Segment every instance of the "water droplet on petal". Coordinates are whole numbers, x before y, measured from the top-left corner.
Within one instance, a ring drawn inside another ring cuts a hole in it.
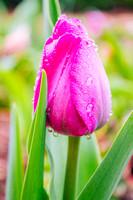
[[[60,136],[59,135],[57,132],[53,132],[53,136],[56,137]]]
[[[113,111],[111,109],[110,116],[114,115],[113,114]]]
[[[47,114],[51,113],[50,112],[50,108],[47,109]]]
[[[87,80],[87,84],[89,87],[92,83],[92,78],[90,76]]]
[[[92,110],[93,106],[94,105],[90,103],[90,104],[87,105],[86,110],[86,111],[90,113]]]
[[[48,130],[48,132],[53,133],[54,133],[54,131],[52,127],[49,127]]]
[[[98,47],[99,46],[95,45],[95,51],[98,51]]]
[[[94,40],[91,41],[93,46],[94,44],[95,46],[95,41]]]
[[[79,51],[79,54],[83,54],[81,53],[83,52],[81,48]]]
[[[44,63],[46,66],[49,66],[49,62],[47,58],[46,60],[45,58]]]
[[[37,76],[36,81],[40,80],[39,79],[39,76]]]

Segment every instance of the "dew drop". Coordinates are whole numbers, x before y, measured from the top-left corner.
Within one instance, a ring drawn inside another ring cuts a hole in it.
[[[89,112],[91,112],[93,107],[93,104],[89,103],[91,104],[88,104],[87,108],[86,106],[86,111]]]
[[[99,46],[95,45],[95,51],[98,51],[98,47]]]
[[[51,113],[50,112],[50,108],[47,109],[47,114]]]
[[[37,76],[36,81],[40,80],[39,79],[39,76]]]
[[[110,116],[114,115],[113,114],[113,111],[111,109]]]
[[[87,80],[87,84],[89,87],[92,83],[92,78],[90,76]]]
[[[44,62],[48,62],[48,59],[45,59]]]
[[[53,136],[56,137],[60,136],[59,135],[57,132],[53,132]]]
[[[91,41],[93,46],[94,44],[95,46],[95,41],[94,40]]]
[[[89,133],[87,136],[86,134],[86,139],[89,140],[91,139],[91,135]]]
[[[80,49],[79,52],[79,54],[82,54],[82,49]]]
[[[52,127],[49,127],[48,130],[48,132],[53,133],[54,133],[54,131]]]
[[[45,59],[44,61],[46,66],[49,66],[49,63],[48,59]]]

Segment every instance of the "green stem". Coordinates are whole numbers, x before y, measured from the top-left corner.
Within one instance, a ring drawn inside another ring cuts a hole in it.
[[[74,200],[76,199],[77,191],[78,176],[79,162],[79,151],[80,137],[73,137],[69,136],[68,152],[67,159],[67,164],[66,169],[65,180],[64,191],[63,200]]]

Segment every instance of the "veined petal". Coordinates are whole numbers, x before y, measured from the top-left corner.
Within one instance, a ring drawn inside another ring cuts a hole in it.
[[[72,100],[70,90],[70,84],[71,68],[73,64],[73,58],[74,58],[77,51],[77,45],[81,40],[81,38],[76,38],[71,47],[71,51],[68,58],[67,56],[66,58],[65,65],[59,80],[57,86],[54,91],[54,95],[51,101],[52,102],[49,102],[47,110],[48,110],[48,122],[51,127],[56,131],[63,134],[68,134],[72,136],[79,136],[83,135],[87,132],[88,128],[87,127],[75,108],[75,107]]]
[[[89,37],[87,31],[83,25],[80,20],[76,19],[77,18],[68,19],[66,15],[61,15],[58,19],[58,21],[55,26],[53,33],[53,39],[57,39],[58,38],[66,33],[70,33],[76,35],[74,36],[79,36],[83,38],[84,39],[90,38]]]
[[[108,120],[111,109],[111,96],[110,92],[109,83],[105,72],[103,66],[95,49],[95,46],[93,42],[88,43],[88,41],[83,41],[82,39],[82,41],[79,45],[77,55],[74,59],[71,71],[71,94],[73,102],[77,110],[77,111],[88,128],[89,133],[91,133],[97,128],[104,125]]]
[[[44,47],[43,56],[40,64],[40,68],[36,82],[34,97],[34,112],[37,106],[40,90],[42,68],[46,71],[48,83],[47,125],[49,125],[57,132],[74,136],[79,136],[83,135],[87,133],[90,134],[98,128],[103,126],[109,119],[109,117],[111,110],[111,94],[108,79],[98,55],[95,49],[95,44],[93,40],[91,40],[87,33],[87,31],[80,21],[74,18],[69,20],[66,15],[61,15],[58,21],[55,26],[53,34],[47,41]]]
[[[56,88],[64,70],[66,66],[67,60],[69,59],[71,52],[72,45],[75,43],[77,36],[75,36],[72,34],[66,33],[58,39],[56,40],[54,40],[51,38],[47,41],[44,47],[43,56],[40,65],[40,67],[37,79],[36,80],[36,84],[34,96],[34,111],[35,111],[37,104],[39,96],[40,90],[41,78],[41,74],[43,68],[46,71],[48,84],[48,105],[54,96]]]

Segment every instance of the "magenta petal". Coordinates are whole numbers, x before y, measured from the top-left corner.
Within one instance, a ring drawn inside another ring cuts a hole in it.
[[[69,58],[71,51],[72,46],[75,41],[76,37],[74,35],[67,33],[63,35],[63,36],[56,40],[54,40],[51,38],[47,41],[44,47],[43,56],[40,65],[40,67],[37,79],[36,80],[36,84],[34,96],[34,111],[35,111],[37,104],[39,96],[41,79],[41,74],[43,68],[46,71],[48,84],[48,103],[50,102],[53,97],[61,75],[65,67],[65,63],[68,58],[69,60]]]
[[[79,20],[75,19],[68,19],[66,15],[61,15],[58,21],[55,26],[53,34],[47,41],[44,47],[43,56],[40,64],[40,68],[36,82],[34,97],[34,111],[35,111],[39,97],[41,80],[42,69],[46,70],[48,84],[47,115],[47,124],[51,126],[56,132],[73,136],[79,136],[83,135],[87,133],[90,134],[98,128],[103,126],[109,119],[109,117],[111,110],[111,96],[109,84],[108,79],[104,70],[103,66],[95,49],[94,41],[90,39],[85,28]]]
[[[54,95],[52,99],[48,104],[48,109],[47,107],[48,113],[48,121],[50,126],[56,131],[63,134],[68,134],[74,136],[79,136],[83,135],[87,132],[88,128],[87,127],[75,108],[71,98],[70,87],[71,82],[70,84],[71,79],[70,78],[71,74],[71,70],[73,59],[77,50],[77,45],[81,39],[79,38],[73,38],[73,42],[71,41],[72,43],[71,50],[70,54],[66,55],[65,59],[66,57],[64,68],[61,74],[57,85],[54,91]],[[71,35],[69,33],[69,40]]]
[[[90,134],[91,133],[96,129],[96,128],[104,125],[109,119],[109,115],[111,111],[111,95],[108,80],[102,64],[95,49],[94,44],[89,45],[84,41],[82,41],[79,45],[78,49],[78,53],[75,57],[73,61],[73,63],[71,71],[71,96],[74,104],[77,110],[77,111],[88,128]]]
[[[83,25],[80,20],[76,19],[77,18],[68,19],[66,15],[61,15],[59,18],[59,19],[55,26],[53,34],[53,39],[57,39],[58,38],[64,34],[69,33],[76,35],[74,36],[79,36],[85,39],[89,37],[87,31]]]

